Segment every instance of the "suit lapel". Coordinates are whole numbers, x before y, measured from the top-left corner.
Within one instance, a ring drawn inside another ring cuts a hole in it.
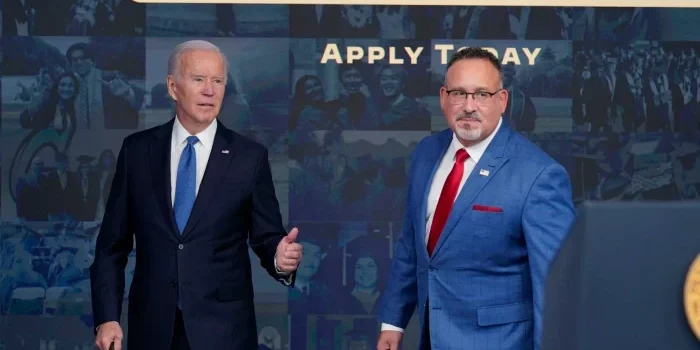
[[[483,155],[470,174],[458,196],[448,217],[447,221],[434,250],[432,257],[435,257],[443,244],[448,237],[454,230],[461,218],[477,196],[507,161],[508,159],[504,154],[505,148],[511,132],[504,120],[498,132],[485,151]],[[488,175],[480,175],[482,169],[488,171]]]
[[[223,124],[219,122],[217,128],[216,134],[205,172],[197,194],[196,199],[189,218],[182,235],[184,237],[190,234],[201,218],[209,204],[216,194],[225,173],[235,155],[236,149],[233,145],[234,135],[229,129],[225,128]],[[224,153],[225,150],[229,151]]]
[[[174,215],[172,207],[171,192],[170,157],[170,148],[172,131],[174,119],[154,131],[154,137],[149,146],[149,153],[152,181],[157,203],[160,208],[164,218],[165,222],[170,228],[174,235],[178,235],[178,230],[174,219]]]
[[[437,135],[438,142],[432,147],[427,150],[427,154],[423,159],[433,160],[433,162],[427,162],[418,164],[416,176],[416,183],[421,184],[417,192],[422,194],[418,213],[414,216],[416,219],[415,226],[417,227],[416,234],[416,242],[423,245],[422,253],[425,260],[429,259],[425,242],[426,234],[426,226],[427,204],[432,181],[442,159],[452,140],[452,131],[448,129]]]

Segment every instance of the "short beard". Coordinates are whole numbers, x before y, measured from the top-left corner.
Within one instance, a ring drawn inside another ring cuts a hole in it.
[[[478,140],[481,136],[483,132],[483,127],[479,126],[475,128],[465,129],[458,127],[457,124],[460,120],[465,119],[472,119],[483,123],[483,118],[476,113],[469,114],[463,113],[458,115],[455,121],[455,132],[459,138],[463,140],[470,141]]]

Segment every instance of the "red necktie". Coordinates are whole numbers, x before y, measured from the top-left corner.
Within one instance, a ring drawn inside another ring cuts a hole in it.
[[[457,194],[464,172],[464,162],[469,158],[469,154],[463,149],[459,149],[456,153],[455,162],[452,169],[445,182],[434,213],[427,246],[428,254],[431,256],[451,210]]]

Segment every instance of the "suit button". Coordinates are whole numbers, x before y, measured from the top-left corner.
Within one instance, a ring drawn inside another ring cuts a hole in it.
[[[182,250],[184,247],[184,245],[183,244],[179,244],[178,247],[178,249]]]
[[[431,272],[435,271],[435,268],[431,266],[429,268],[430,273]]]
[[[172,288],[176,288],[177,287],[177,283],[175,281],[171,281],[170,283],[170,287]]]

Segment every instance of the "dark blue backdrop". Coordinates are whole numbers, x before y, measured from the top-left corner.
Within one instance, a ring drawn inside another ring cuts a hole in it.
[[[124,0],[4,0],[2,7],[2,109],[0,149],[0,349],[91,349],[93,341],[88,272],[120,141],[129,134],[167,121],[173,115],[165,84],[167,55],[176,44],[190,38],[206,38],[225,50],[231,66],[221,122],[269,146],[275,185],[286,225],[300,227],[305,254],[296,289],[287,290],[256,267],[254,278],[260,349],[373,349],[378,331],[377,309],[392,256],[392,244],[400,234],[410,152],[420,139],[447,127],[437,101],[446,62],[439,47],[479,46],[493,48],[504,62],[505,82],[512,96],[504,118],[569,169],[576,203],[587,200],[696,200],[700,191],[700,34],[692,23],[700,20],[699,9],[405,6],[227,5],[143,5]],[[343,52],[349,46],[386,48],[384,60],[351,64],[321,63],[323,52],[332,43]],[[416,347],[416,318],[404,336],[408,350]],[[412,65],[404,48],[424,48]],[[388,65],[390,47],[405,64]],[[132,256],[126,272],[129,282],[136,257]],[[67,115],[59,112],[64,100],[72,107]],[[77,81],[72,72],[87,74],[88,79]]]

